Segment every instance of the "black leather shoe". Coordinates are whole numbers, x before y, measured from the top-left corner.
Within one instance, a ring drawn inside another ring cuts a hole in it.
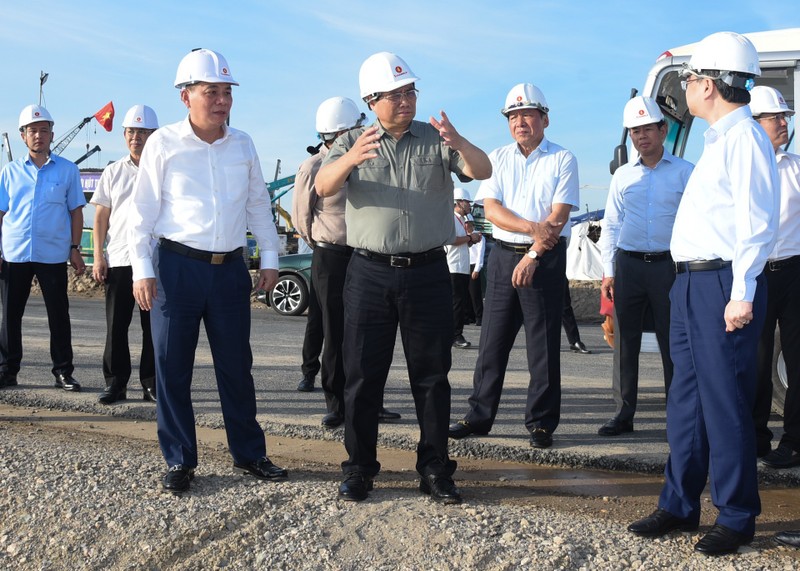
[[[785,531],[777,533],[774,537],[774,540],[778,543],[788,546],[796,548],[800,548],[800,531]]]
[[[781,443],[777,448],[768,454],[761,458],[761,462],[768,467],[775,469],[782,469],[794,467],[800,465],[800,454],[788,446]]]
[[[342,415],[337,412],[328,412],[323,418],[321,423],[323,427],[332,429],[337,427],[341,425],[344,421]]]
[[[695,545],[694,550],[707,555],[720,555],[729,554],[737,552],[740,546],[749,544],[752,540],[754,536],[748,536],[733,530],[725,526],[716,523]]]
[[[339,485],[338,497],[346,501],[364,501],[368,496],[368,492],[373,489],[373,480],[367,477],[363,474],[359,472],[351,472],[346,474],[344,481]]]
[[[156,390],[155,387],[144,387],[143,390],[143,400],[155,403],[157,402]]]
[[[18,383],[16,374],[4,372],[0,374],[0,388],[8,387],[17,386]]]
[[[459,491],[452,480],[449,476],[444,476],[428,475],[420,480],[419,490],[424,494],[430,495],[433,500],[439,503],[448,504],[458,504],[462,502],[462,498]]]
[[[382,407],[379,413],[378,417],[379,423],[385,423],[398,420],[402,419],[400,413],[390,411]]]
[[[697,523],[681,518],[675,516],[665,510],[659,508],[649,516],[630,524],[627,529],[634,534],[645,537],[660,537],[674,530],[685,531],[695,531],[699,528]]]
[[[304,376],[299,382],[297,387],[297,391],[302,392],[314,392],[314,377],[310,377]]]
[[[448,433],[450,438],[461,439],[473,434],[478,435],[487,435],[489,430],[480,430],[471,425],[465,420],[461,420],[454,424],[450,425]]]
[[[70,375],[58,374],[55,378],[55,382],[54,386],[70,392],[79,392],[81,389],[81,385]]]
[[[194,478],[194,469],[180,464],[170,467],[163,479],[162,484],[163,488],[174,493],[178,493],[188,491],[190,487],[190,483]]]
[[[112,384],[105,389],[98,398],[98,402],[101,404],[109,405],[119,401],[123,401],[126,400],[126,387]]]
[[[471,346],[471,343],[464,338],[462,334],[455,337],[452,346],[458,348],[467,348]]]
[[[578,341],[570,345],[570,351],[581,354],[590,354],[593,352],[587,349],[583,342]]]
[[[553,443],[552,435],[546,428],[535,428],[531,434],[530,443],[532,447],[542,449],[551,447]]]
[[[262,480],[276,480],[288,478],[288,471],[273,464],[266,456],[262,458],[248,463],[234,463],[234,467],[246,475],[251,475]]]
[[[598,429],[598,434],[604,436],[616,436],[625,433],[630,433],[634,430],[632,421],[626,421],[615,417],[607,422]]]

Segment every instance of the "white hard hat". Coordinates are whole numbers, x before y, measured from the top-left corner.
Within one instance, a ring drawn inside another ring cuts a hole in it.
[[[796,112],[791,110],[780,92],[773,88],[766,86],[756,86],[750,92],[751,99],[749,105],[753,116],[757,116],[767,113],[782,113],[788,116],[793,116]]]
[[[651,97],[637,96],[630,99],[626,104],[623,113],[623,126],[628,129],[658,122],[663,121],[664,117],[657,103]]]
[[[458,188],[454,188],[454,201],[463,200],[467,201],[472,202],[469,192],[466,189],[457,187]]]
[[[332,134],[358,126],[367,117],[358,110],[357,104],[348,98],[342,97],[332,97],[322,102],[319,106],[316,113],[316,131],[320,134]]]
[[[546,100],[542,91],[532,84],[528,83],[521,83],[516,85],[511,89],[506,97],[504,108],[500,112],[507,117],[510,111],[517,109],[537,109],[547,114],[549,110]]]
[[[151,108],[142,104],[131,107],[127,112],[122,123],[122,128],[156,129],[158,129],[158,121],[155,111]]]
[[[49,112],[43,107],[35,104],[26,106],[21,112],[19,118],[19,130],[23,131],[26,126],[33,123],[43,121],[48,121],[52,126],[54,122]]]
[[[375,94],[388,92],[413,83],[419,80],[413,73],[404,60],[395,54],[388,52],[379,52],[366,59],[361,66],[359,73],[360,96],[365,100]]]
[[[733,32],[719,32],[710,35],[699,42],[696,46],[690,60],[681,73],[682,76],[699,73],[705,70],[712,70],[722,72],[718,78],[733,88],[749,89],[753,82],[732,73],[761,76],[758,53],[750,40],[744,36]]]
[[[198,82],[215,83],[226,83],[234,85],[240,85],[231,77],[230,69],[226,60],[222,55],[214,51],[206,49],[196,49],[185,56],[179,64],[176,75],[175,88],[182,88]]]

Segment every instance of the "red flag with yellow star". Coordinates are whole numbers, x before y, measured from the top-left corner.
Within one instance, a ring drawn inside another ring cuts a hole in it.
[[[94,115],[94,117],[98,122],[106,131],[110,132],[112,129],[113,120],[115,111],[114,109],[113,102],[110,102]]]

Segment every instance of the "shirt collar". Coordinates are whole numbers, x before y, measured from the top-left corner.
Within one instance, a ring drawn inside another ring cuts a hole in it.
[[[675,157],[670,153],[668,152],[666,148],[663,148],[663,153],[661,158],[658,162],[653,168],[656,168],[662,162],[672,163]],[[645,165],[641,162],[641,156],[639,156],[634,165],[639,166],[650,168]]]
[[[515,153],[524,159],[529,159],[537,154],[544,154],[549,152],[549,141],[544,136],[537,148],[533,150],[527,158],[523,155],[517,143],[514,143]]]
[[[706,143],[709,144],[714,142],[725,135],[731,128],[743,120],[752,119],[752,114],[748,105],[744,105],[735,109],[719,119],[705,131],[704,135]]]
[[[406,132],[416,137],[420,137],[423,135],[422,126],[423,124],[413,119]],[[388,134],[380,122],[380,120],[376,119],[372,126],[376,126],[378,128],[377,135],[382,138],[384,134]]]
[[[181,123],[179,129],[179,136],[182,138],[194,138],[195,140],[205,142],[197,136],[192,128],[188,113],[186,117]],[[228,137],[230,131],[227,125],[223,124],[223,136],[213,142],[216,143],[223,141]]]

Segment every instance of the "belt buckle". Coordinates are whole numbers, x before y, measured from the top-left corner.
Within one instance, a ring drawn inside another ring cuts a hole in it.
[[[403,256],[390,256],[389,265],[392,267],[405,268],[411,266],[411,258]]]
[[[644,262],[649,263],[653,261],[654,261],[654,257],[655,255],[651,253],[644,253],[642,259]]]
[[[217,265],[222,264],[224,263],[226,254],[222,253],[212,253],[210,263],[213,265]]]
[[[768,260],[768,267],[769,271],[776,271],[780,269],[780,261],[776,261]]]

